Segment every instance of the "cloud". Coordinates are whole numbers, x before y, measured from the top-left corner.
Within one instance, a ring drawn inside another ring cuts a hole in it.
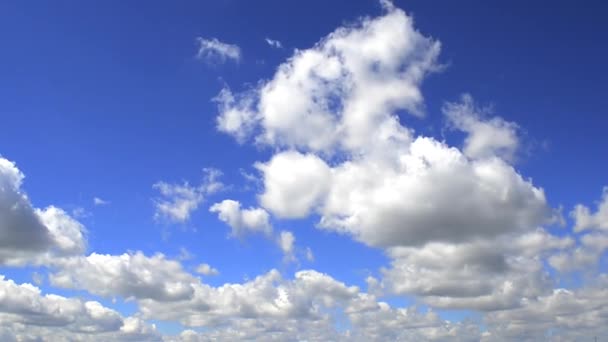
[[[518,126],[514,123],[506,121],[499,117],[486,117],[492,112],[487,108],[480,108],[476,106],[471,95],[466,94],[461,97],[461,102],[449,102],[444,105],[442,109],[451,127],[462,131],[468,134],[464,143],[464,154],[471,158],[486,158],[497,156],[507,160],[512,160],[519,145],[518,132]]]
[[[569,215],[575,220],[574,232],[579,232],[590,229],[608,230],[608,187],[603,188],[602,198],[597,205],[597,211],[592,214],[590,208],[581,204],[576,205],[574,209]]]
[[[514,340],[529,341],[546,339],[550,334],[557,340],[565,340],[569,341],[590,339],[594,336],[603,337],[608,336],[608,330],[604,324],[605,318],[608,314],[608,292],[606,288],[608,278],[602,275],[595,286],[571,290],[559,288],[547,294],[527,301],[522,307],[515,310],[499,311],[486,314],[485,320],[490,332],[487,337],[487,341],[510,341]]]
[[[315,258],[315,257],[310,247],[307,247],[306,249],[306,253],[305,255],[306,259],[310,262],[314,262]]]
[[[212,194],[224,188],[224,185],[219,180],[222,174],[219,170],[208,168],[203,169],[204,176],[202,181],[198,186],[193,186],[186,182],[179,184],[174,184],[163,182],[157,182],[152,186],[160,192],[161,197],[154,199],[155,211],[155,218],[158,220],[165,220],[176,223],[183,223],[189,220],[192,213],[197,210],[206,195]]]
[[[280,217],[293,218],[305,217],[313,210],[321,215],[320,228],[346,233],[371,246],[385,247],[403,245],[419,245],[431,241],[465,241],[472,238],[491,237],[512,232],[532,229],[548,221],[552,216],[543,191],[524,179],[509,165],[497,158],[471,161],[459,151],[431,138],[420,137],[413,141],[404,152],[395,151],[392,160],[380,161],[373,154],[368,158],[357,158],[331,167],[318,156],[291,151],[279,152],[268,163],[258,163],[257,168],[262,172],[265,187],[260,199],[262,205]]]
[[[291,261],[295,261],[294,248],[295,250],[295,237],[293,233],[288,231],[281,231],[277,238],[277,243],[284,255],[284,260],[287,262]]]
[[[189,298],[194,294],[192,284],[197,282],[196,278],[185,272],[179,262],[166,259],[164,255],[158,254],[148,257],[140,252],[118,255],[109,255],[93,253],[86,257],[75,257],[61,260],[54,265],[57,270],[49,275],[49,280],[53,286],[72,289],[82,289],[94,294],[106,297],[121,297],[125,299],[134,298],[138,299],[149,298],[163,302],[181,300]]]
[[[197,36],[196,40],[199,45],[198,47],[197,58],[212,62],[225,62],[228,58],[238,63],[241,58],[241,49],[237,45],[225,43],[220,41],[216,38],[212,38],[208,39]]]
[[[416,308],[396,309],[369,294],[360,291],[358,287],[346,285],[325,274],[311,270],[298,271],[291,280],[283,278],[278,271],[272,270],[244,284],[226,284],[215,288],[204,284],[196,285],[194,298],[186,301],[166,303],[144,300],[139,303],[145,317],[166,320],[176,320],[187,327],[206,327],[205,332],[197,333],[191,330],[184,331],[176,340],[180,341],[265,339],[290,340],[438,340],[446,339],[479,340],[480,333],[476,327],[446,322],[433,312],[420,312]],[[335,327],[337,317],[348,320],[346,331],[338,331]],[[335,317],[332,312],[340,312]]]
[[[510,165],[519,145],[518,126],[492,114],[488,109],[476,106],[471,96],[465,94],[460,102],[444,104],[443,111],[450,127],[467,133],[462,151],[434,138],[415,134],[404,122],[424,115],[424,103],[420,85],[427,74],[438,70],[439,42],[424,36],[415,29],[411,18],[388,2],[383,2],[385,14],[377,18],[366,18],[351,26],[339,28],[311,48],[298,51],[279,67],[271,79],[241,93],[234,93],[226,87],[217,98],[219,113],[217,119],[218,130],[234,136],[239,141],[269,147],[273,154],[267,161],[255,163],[264,185],[258,196],[259,204],[270,213],[282,219],[319,218],[317,228],[346,234],[369,246],[382,249],[391,261],[390,267],[383,269],[378,287],[388,295],[412,295],[432,307],[486,311],[514,309],[553,290],[554,282],[545,266],[550,257],[569,251],[575,243],[572,238],[558,238],[542,227],[557,221],[557,212],[548,205],[544,191]]]
[[[573,246],[567,250],[553,255],[548,260],[550,265],[557,270],[561,272],[584,271],[596,271],[595,266],[597,266],[602,256],[607,249],[608,251],[608,234],[596,232],[581,236],[578,246]]]
[[[264,176],[264,192],[260,197],[261,204],[279,217],[298,218],[306,217],[314,206],[327,194],[330,185],[331,169],[322,159],[312,154],[304,154],[294,151],[287,151],[276,155],[267,163],[257,163],[256,167]]]
[[[105,200],[98,197],[94,197],[93,200],[93,204],[96,206],[102,206],[110,204],[110,202]]]
[[[263,208],[255,208],[241,209],[241,205],[238,201],[227,199],[221,202],[213,204],[208,211],[218,214],[218,218],[227,224],[231,227],[231,236],[236,237],[241,237],[250,232],[259,232],[265,234],[270,234],[272,231],[272,227],[269,221],[269,215]]]
[[[133,337],[138,337],[153,340],[159,339],[154,327],[146,324],[134,317],[124,318],[117,312],[104,306],[98,302],[60,296],[52,294],[43,295],[40,289],[30,284],[17,284],[13,281],[0,275],[0,330],[0,336],[4,333],[9,339],[2,340],[38,340],[42,335],[55,340],[94,339],[128,340]],[[134,326],[137,321],[138,327]]]
[[[423,115],[422,95],[418,86],[425,75],[437,69],[436,60],[440,47],[439,43],[423,36],[414,29],[411,19],[402,10],[390,9],[382,18],[364,19],[357,25],[339,28],[311,48],[297,51],[288,61],[278,67],[274,77],[250,91],[235,95],[228,89],[224,89],[216,99],[219,104],[220,114],[217,119],[218,129],[242,140],[253,134],[257,143],[267,145],[303,149],[318,152],[345,151],[359,153],[372,149],[380,151],[409,139],[409,131],[400,126],[393,111],[404,110],[418,116]]]
[[[0,264],[21,265],[28,263],[44,263],[53,257],[63,256],[83,253],[86,247],[84,226],[70,216],[60,208],[50,206],[44,209],[34,208],[26,194],[20,189],[25,176],[13,162],[0,157]]]
[[[283,47],[281,42],[280,41],[271,39],[267,37],[266,39],[265,37],[265,42],[270,46],[274,48],[275,48],[279,49]]]
[[[572,239],[554,237],[542,229],[521,235],[507,236],[490,240],[473,240],[459,244],[433,242],[421,247],[398,247],[389,249],[388,254],[392,259],[392,267],[383,270],[383,284],[388,292],[407,295],[416,295],[430,305],[441,308],[454,309],[470,309],[482,311],[502,310],[518,307],[529,298],[534,298],[550,290],[553,284],[543,266],[542,259],[557,251],[561,251],[574,245]]]
[[[214,276],[219,275],[219,271],[216,269],[210,266],[209,264],[204,263],[197,266],[196,271],[198,273],[207,276]]]

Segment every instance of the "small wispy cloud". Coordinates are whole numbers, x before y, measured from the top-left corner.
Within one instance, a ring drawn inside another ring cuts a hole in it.
[[[93,200],[94,205],[97,206],[102,206],[110,204],[110,202],[101,198],[97,197],[94,197]]]
[[[210,62],[220,62],[222,63],[229,59],[239,62],[241,58],[241,49],[236,45],[227,43],[220,41],[216,38],[207,39],[201,37],[197,37],[196,40],[199,46],[198,47],[197,58],[203,60]]]
[[[176,223],[185,223],[203,200],[205,196],[219,191],[224,188],[224,184],[218,180],[222,175],[221,171],[211,168],[206,168],[202,170],[204,175],[202,182],[198,185],[190,185],[188,182],[178,183],[156,182],[152,187],[160,192],[160,197],[154,199],[155,209],[155,217],[157,220],[162,219]]]
[[[279,48],[279,49],[283,47],[281,42],[277,40],[269,39],[271,38],[266,37],[265,40],[268,45],[274,48]]]

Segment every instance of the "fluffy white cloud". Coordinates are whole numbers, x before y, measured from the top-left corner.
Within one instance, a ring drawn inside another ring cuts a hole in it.
[[[259,197],[260,204],[272,214],[282,218],[320,217],[319,228],[347,234],[369,246],[382,248],[391,259],[391,267],[384,270],[380,287],[392,294],[415,295],[432,306],[486,311],[520,307],[525,301],[545,294],[552,289],[553,282],[543,265],[550,255],[563,252],[574,245],[573,239],[560,239],[541,229],[543,225],[554,222],[556,214],[548,205],[543,190],[519,174],[510,163],[518,146],[518,125],[490,115],[487,109],[476,107],[470,96],[463,96],[461,103],[448,103],[442,108],[451,126],[467,133],[462,151],[432,137],[416,136],[399,117],[402,111],[419,116],[424,113],[420,85],[425,75],[436,70],[440,43],[415,31],[411,18],[388,2],[384,2],[385,13],[382,17],[362,19],[357,25],[339,28],[309,49],[296,51],[290,60],[279,66],[272,78],[245,92],[235,94],[225,88],[215,100],[219,102],[218,129],[244,142],[251,136],[256,144],[272,146],[275,154],[267,161],[254,164],[262,176],[264,187]]]
[[[4,334],[3,340],[30,341],[39,341],[42,337],[56,341],[109,339],[114,340],[128,340],[133,337],[145,338],[147,340],[155,340],[159,339],[154,327],[146,324],[136,317],[123,318],[118,312],[103,306],[95,301],[87,301],[50,294],[43,295],[40,289],[30,284],[18,284],[0,275],[0,323],[1,329],[0,334]],[[136,321],[140,323],[138,327],[133,326]]]
[[[214,276],[219,274],[219,271],[216,269],[210,266],[209,264],[204,263],[197,266],[196,271],[198,273],[207,276]]]
[[[270,210],[279,217],[297,218],[306,217],[313,208],[326,196],[331,180],[331,170],[322,159],[312,154],[304,154],[294,151],[287,151],[275,155],[269,162],[256,164],[257,168],[264,174],[264,192],[260,197],[260,201],[264,207]]]
[[[199,206],[206,195],[214,193],[222,189],[225,186],[218,180],[222,174],[219,170],[209,168],[203,169],[204,176],[202,182],[196,186],[191,185],[187,182],[180,184],[172,184],[164,182],[158,182],[153,185],[153,188],[157,189],[162,197],[154,199],[155,209],[155,219],[164,219],[172,222],[183,223],[189,220],[191,215]]]
[[[508,122],[499,117],[493,117],[489,118],[490,110],[486,108],[480,108],[476,106],[472,98],[468,93],[462,96],[461,102],[455,103],[446,103],[443,108],[443,112],[451,126],[468,134],[465,140],[463,152],[469,157],[474,158],[486,158],[495,156],[499,156],[508,160],[512,160],[519,144],[519,141],[517,133],[518,127],[515,123]]]
[[[435,61],[439,51],[439,43],[423,36],[413,28],[412,19],[396,8],[387,8],[387,13],[382,17],[371,19],[362,19],[358,25],[339,28],[311,48],[297,51],[294,56],[278,68],[273,78],[252,91],[234,95],[226,88],[217,99],[219,103],[218,129],[242,139],[256,130],[256,141],[265,144],[307,149],[315,152],[341,150],[358,153],[372,149],[380,151],[398,141],[407,141],[410,133],[398,124],[399,120],[392,112],[403,109],[418,115],[422,114],[422,96],[418,87],[424,75],[436,69]]]
[[[546,222],[551,218],[553,212],[547,206],[543,190],[533,186],[531,182],[522,178],[512,167],[500,159],[469,160],[457,150],[430,138],[416,138],[404,153],[395,153],[393,161],[385,163],[364,159],[354,159],[330,168],[319,156],[291,151],[278,153],[268,163],[256,165],[263,173],[265,189],[260,198],[262,205],[278,216],[295,218],[305,216],[313,209],[321,215],[320,227],[348,233],[359,240],[373,246],[392,246],[421,244],[431,241],[449,241],[456,242],[481,237],[493,237],[507,233],[532,229]]]
[[[227,224],[231,227],[231,236],[236,237],[240,237],[249,232],[260,232],[266,234],[270,234],[272,231],[272,227],[269,221],[269,215],[263,208],[256,208],[242,209],[241,204],[237,201],[228,199],[210,206],[210,212],[218,213],[218,218]]]
[[[194,294],[193,284],[199,282],[196,278],[183,270],[182,266],[179,262],[166,259],[164,255],[160,254],[148,257],[139,251],[133,254],[107,255],[93,253],[86,257],[77,257],[62,259],[54,265],[58,270],[48,276],[52,285],[65,288],[82,289],[94,294],[108,297],[139,298],[151,298],[161,302],[181,300],[189,298]]]
[[[160,319],[178,320],[184,325],[194,327],[203,326],[207,328],[203,334],[188,330],[173,340],[182,341],[231,340],[257,339],[302,340],[437,340],[456,338],[462,340],[479,340],[479,331],[476,327],[450,323],[442,320],[433,312],[422,313],[414,308],[396,309],[369,294],[364,293],[354,286],[348,286],[324,274],[310,270],[297,272],[292,280],[284,279],[275,269],[244,284],[226,284],[216,288],[205,285],[197,285],[194,297],[190,300],[168,303],[161,303],[150,300],[139,301],[145,317]],[[338,331],[335,327],[337,323],[345,324],[345,331]]]
[[[571,217],[575,220],[575,225],[574,229],[577,233],[585,230],[592,229],[608,230],[608,187],[604,187],[601,200],[597,203],[597,211],[592,214],[590,208],[581,204],[576,205],[574,209],[571,213]]]
[[[236,45],[222,42],[215,38],[205,39],[207,38],[197,37],[196,40],[199,45],[198,47],[197,58],[212,62],[224,62],[229,59],[239,62],[241,58],[241,49]]]
[[[53,257],[70,255],[83,253],[86,247],[84,226],[72,218],[62,210],[53,206],[43,209],[34,208],[26,194],[21,189],[24,176],[14,163],[6,159],[0,157],[0,264],[21,265],[27,263],[44,263]]]

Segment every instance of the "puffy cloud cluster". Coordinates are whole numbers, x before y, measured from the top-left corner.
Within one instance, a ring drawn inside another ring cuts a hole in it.
[[[545,339],[570,341],[587,340],[593,340],[594,337],[604,339],[608,336],[608,329],[604,323],[608,314],[608,291],[606,287],[608,279],[603,275],[597,279],[597,283],[588,287],[572,290],[558,288],[549,293],[526,302],[519,308],[513,310],[499,311],[486,314],[485,321],[491,329],[486,337],[488,341],[536,341]]]
[[[147,340],[159,340],[159,336],[154,327],[146,324],[137,317],[124,318],[117,312],[102,305],[95,301],[87,301],[50,294],[42,295],[40,289],[30,284],[18,284],[0,275],[0,336],[6,341],[40,340],[41,336],[52,336],[55,341],[70,341],[79,336],[79,340],[97,340],[101,339],[122,340],[135,340],[143,338]]]
[[[193,283],[198,283],[198,279],[185,272],[179,262],[166,259],[164,255],[159,254],[149,257],[140,252],[132,254],[127,253],[120,255],[106,255],[94,253],[86,257],[75,257],[61,260],[54,265],[59,269],[49,276],[51,283],[55,286],[76,289],[83,289],[93,294],[109,297],[119,296],[125,299],[136,298],[134,299],[150,298],[161,302],[181,300],[191,298],[194,293]]]
[[[193,327],[203,326],[207,328],[203,334],[187,330],[174,339],[181,341],[234,340],[258,339],[273,340],[393,340],[438,340],[456,338],[463,340],[479,340],[479,329],[471,325],[450,323],[442,320],[433,312],[422,313],[414,308],[396,309],[369,294],[360,291],[358,287],[345,285],[329,276],[312,270],[298,271],[292,280],[283,278],[275,269],[248,282],[241,284],[226,284],[216,288],[205,285],[197,285],[194,297],[189,300],[167,303],[150,300],[140,300],[141,310],[146,317],[179,321],[186,326]],[[343,331],[336,329],[336,324],[344,324]]]
[[[460,102],[446,103],[442,109],[449,127],[466,133],[462,150],[431,137],[417,136],[403,121],[413,119],[403,112],[420,117],[425,113],[420,85],[424,77],[438,68],[439,42],[424,36],[413,27],[412,19],[388,2],[384,2],[385,15],[335,30],[310,49],[296,51],[293,56],[279,67],[271,79],[263,81],[255,88],[237,94],[225,88],[215,100],[219,102],[218,129],[234,136],[242,143],[251,140],[256,144],[270,146],[275,153],[268,161],[255,163],[265,185],[258,198],[261,206],[277,217],[288,219],[319,217],[318,228],[344,233],[367,245],[383,249],[391,259],[391,266],[382,270],[382,278],[378,283],[381,290],[394,294],[414,295],[433,307],[487,311],[519,310],[531,301],[551,293],[555,283],[545,264],[577,247],[575,239],[551,235],[543,226],[556,222],[560,215],[548,205],[544,190],[520,174],[511,164],[519,147],[518,126],[492,114],[489,109],[477,106],[470,95],[464,95]],[[586,207],[578,206],[575,214],[579,227],[601,226],[602,208],[594,215]]]

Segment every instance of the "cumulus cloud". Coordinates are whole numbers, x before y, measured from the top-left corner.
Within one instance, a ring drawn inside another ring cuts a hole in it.
[[[220,41],[216,38],[207,39],[202,37],[197,37],[196,39],[198,46],[197,58],[212,62],[225,62],[228,58],[238,63],[241,58],[241,49],[236,45],[227,43]]]
[[[548,258],[572,249],[573,239],[553,236],[541,227],[556,221],[556,212],[547,203],[544,190],[520,174],[511,164],[519,144],[519,126],[493,115],[489,109],[477,106],[470,95],[463,96],[460,102],[446,103],[443,112],[450,126],[466,133],[462,150],[431,137],[417,136],[404,122],[425,115],[420,85],[425,76],[438,69],[439,42],[424,36],[414,28],[412,19],[389,2],[383,2],[385,14],[377,18],[366,18],[354,25],[337,29],[311,48],[298,51],[279,67],[271,79],[241,93],[224,89],[216,99],[219,104],[218,129],[235,137],[242,143],[249,141],[273,149],[273,155],[268,161],[255,163],[264,185],[258,197],[261,206],[277,217],[287,219],[319,217],[317,228],[346,234],[369,246],[381,248],[391,260],[391,266],[383,270],[379,286],[389,294],[414,295],[433,307],[487,311],[519,308],[529,300],[549,293],[555,284],[544,265]]]
[[[183,223],[189,220],[192,213],[197,210],[200,204],[204,199],[206,195],[212,194],[222,189],[225,186],[219,180],[222,174],[218,169],[206,168],[203,171],[203,179],[200,184],[195,186],[191,185],[187,182],[180,184],[173,184],[165,182],[157,182],[152,187],[159,191],[161,196],[154,199],[155,210],[155,218],[159,220],[165,220],[176,223]]]
[[[484,340],[491,341],[536,341],[545,339],[549,336],[556,340],[572,341],[590,339],[597,337],[603,338],[608,335],[608,330],[604,324],[608,311],[608,292],[606,288],[608,278],[602,275],[594,286],[571,290],[559,288],[547,294],[527,301],[522,307],[514,310],[499,311],[487,314],[484,319],[490,331]]]
[[[464,142],[464,154],[471,158],[485,158],[497,156],[507,160],[512,160],[519,145],[518,132],[518,126],[514,123],[506,121],[499,117],[488,117],[491,112],[489,108],[481,108],[475,105],[472,95],[466,94],[461,97],[461,102],[448,102],[443,107],[444,114],[448,120],[449,125],[468,134]]]
[[[102,305],[98,302],[60,296],[52,294],[42,294],[40,289],[30,284],[17,284],[13,281],[0,275],[0,334],[4,333],[6,340],[28,341],[39,340],[42,336],[58,341],[108,339],[121,341],[137,337],[149,340],[158,340],[159,336],[154,327],[146,324],[136,317],[123,318],[119,313]],[[134,327],[136,321],[138,326]]]
[[[277,153],[268,163],[260,163],[257,167],[262,171],[265,187],[260,197],[262,205],[278,216],[292,218],[304,217],[313,209],[321,216],[320,227],[350,234],[359,240],[373,246],[417,245],[432,241],[449,241],[456,242],[481,237],[492,237],[511,232],[533,229],[549,220],[553,214],[547,204],[543,190],[533,186],[529,180],[525,180],[508,164],[497,158],[474,161],[469,160],[459,151],[433,139],[421,137],[412,142],[404,153],[395,153],[394,160],[387,163],[373,162],[367,159],[356,159],[331,167],[318,156],[291,151]]]
[[[262,83],[251,91],[235,95],[226,88],[218,97],[220,113],[217,120],[218,129],[242,139],[254,133],[257,143],[304,149],[316,152],[325,152],[337,150],[358,153],[373,149],[380,151],[397,142],[408,141],[409,131],[400,126],[398,117],[392,113],[397,110],[406,110],[418,116],[423,115],[422,96],[418,87],[423,77],[436,69],[436,59],[439,52],[439,43],[424,36],[414,29],[411,19],[401,10],[391,9],[382,18],[364,19],[357,25],[339,28],[311,48],[297,51],[293,57],[279,67],[271,80]]]
[[[292,280],[283,278],[276,269],[243,284],[226,284],[215,288],[203,284],[196,287],[195,296],[191,300],[168,303],[161,303],[150,300],[141,300],[140,305],[145,317],[160,319],[176,320],[188,327],[207,327],[204,333],[198,333],[188,329],[174,340],[181,341],[266,339],[289,340],[439,340],[445,339],[479,340],[479,330],[471,325],[448,323],[432,312],[420,312],[416,308],[396,309],[369,294],[360,291],[358,287],[346,285],[325,274],[310,270],[298,271]],[[339,316],[348,321],[346,331],[338,331],[334,326]]]
[[[125,299],[136,298],[134,299],[149,298],[163,302],[180,300],[189,298],[194,294],[192,284],[198,282],[196,278],[184,271],[180,263],[176,261],[166,259],[164,255],[158,254],[149,257],[140,252],[117,255],[107,255],[94,253],[85,257],[75,257],[61,260],[53,265],[58,269],[49,275],[50,283],[54,286],[73,289],[82,289],[94,294],[106,297],[121,297]]]
[[[12,161],[0,157],[0,264],[21,265],[28,263],[44,263],[50,258],[56,256],[63,256],[83,253],[86,247],[84,226],[74,219],[61,209],[53,206],[42,209],[34,208],[25,192],[21,188],[25,176]]]
[[[586,230],[593,229],[608,230],[608,187],[604,187],[601,200],[597,204],[597,209],[595,213],[591,213],[591,209],[585,205],[577,204],[570,215],[575,221],[574,231],[579,232]]]
[[[233,200],[227,199],[215,204],[210,207],[210,212],[217,213],[219,219],[227,224],[231,227],[231,236],[236,237],[241,237],[250,232],[257,232],[265,234],[270,234],[272,231],[272,227],[269,221],[269,215],[263,208],[254,208],[242,209],[240,202]]]
[[[447,243],[433,242],[421,247],[396,247],[389,250],[388,254],[393,259],[391,268],[383,270],[384,277],[383,283],[391,293],[417,295],[429,304],[438,307],[452,309],[472,309],[482,311],[488,311],[518,307],[529,298],[534,298],[550,290],[553,285],[548,273],[543,267],[542,257],[564,250],[572,246],[574,242],[571,238],[559,238],[551,235],[542,229],[517,236],[508,236],[490,240],[474,240],[464,243]]]

